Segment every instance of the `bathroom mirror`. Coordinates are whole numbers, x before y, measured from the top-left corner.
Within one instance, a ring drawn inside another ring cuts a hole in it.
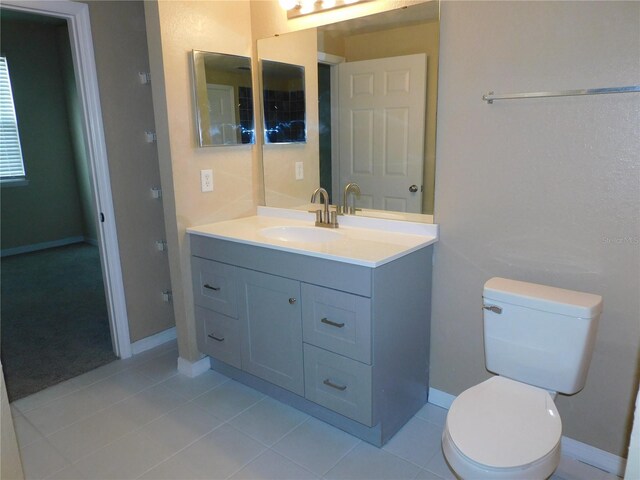
[[[303,66],[268,60],[261,60],[263,103],[264,143],[302,143],[306,141],[305,78],[305,70]]]
[[[354,180],[361,186],[362,195],[354,201],[360,215],[427,222],[432,221],[435,175],[435,148],[439,39],[439,10],[437,1],[433,1],[341,22],[258,40],[258,57],[304,65],[307,106],[307,142],[304,148],[295,149],[266,145],[262,148],[266,205],[287,208],[308,208],[310,193],[319,186],[331,192],[331,204],[342,204],[343,187]],[[423,96],[402,104],[397,95],[418,81],[422,82]],[[358,103],[358,98],[378,94],[379,89],[385,90],[390,100],[373,106]],[[345,107],[347,97],[356,98],[356,103]],[[377,78],[370,73],[381,65]],[[412,65],[417,69],[417,73],[407,73]]]
[[[251,66],[250,58],[233,55],[192,50],[194,97],[198,145],[201,147],[238,145],[255,143]]]

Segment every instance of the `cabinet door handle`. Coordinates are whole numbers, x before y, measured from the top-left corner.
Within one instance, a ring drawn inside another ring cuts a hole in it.
[[[290,305],[291,303],[292,305],[296,303],[297,299],[292,297],[288,300]]]
[[[347,386],[345,385],[338,385],[332,382],[328,379],[325,379],[322,383],[332,388],[336,389],[340,391],[343,391],[347,389]]]
[[[203,284],[204,288],[215,291],[220,291],[221,288],[219,287],[215,287],[208,284]]]
[[[219,342],[221,342],[225,340],[225,338],[223,337],[217,337],[213,334],[208,334],[208,337]]]
[[[343,328],[345,324],[346,323],[341,323],[333,322],[325,317],[320,320],[323,323],[339,328]]]

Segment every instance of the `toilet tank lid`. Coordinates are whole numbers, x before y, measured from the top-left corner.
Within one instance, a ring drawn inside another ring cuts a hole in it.
[[[485,300],[508,303],[516,305],[578,318],[592,319],[598,316],[602,311],[602,297],[598,295],[514,280],[498,277],[494,277],[487,281],[484,286],[483,296]]]

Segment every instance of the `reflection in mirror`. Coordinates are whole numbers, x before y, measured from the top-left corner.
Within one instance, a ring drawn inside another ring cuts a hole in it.
[[[265,143],[301,143],[306,141],[305,108],[305,68],[301,66],[267,60],[262,60],[263,116],[264,114]]]
[[[323,188],[331,192],[331,204],[342,205],[344,188],[350,181],[360,184],[361,196],[350,195],[348,204],[358,207],[356,214],[420,221],[432,221],[435,175],[435,143],[439,40],[438,4],[434,1],[417,4],[408,7],[283,35],[258,41],[258,51],[267,46],[273,50],[278,42],[305,47],[305,55],[317,65],[317,78],[310,78],[310,68],[306,69],[307,96],[318,99],[318,119],[308,116],[307,141],[318,150],[296,153],[317,157],[313,174]],[[309,193],[300,191],[294,169],[283,171],[278,160],[279,153],[263,147],[266,205],[289,208],[305,208]],[[302,37],[313,29],[316,42],[303,42]],[[269,170],[280,167],[277,183]],[[311,165],[305,163],[306,176]],[[284,174],[288,180],[280,180]]]
[[[196,108],[196,122],[199,147],[210,146],[223,146],[255,143],[251,70],[251,61],[247,57],[193,50],[194,101]]]

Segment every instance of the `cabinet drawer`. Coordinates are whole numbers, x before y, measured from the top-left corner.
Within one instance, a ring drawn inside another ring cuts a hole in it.
[[[303,337],[305,342],[348,357],[367,364],[371,364],[371,302],[369,298],[308,284],[302,284],[303,314]]]
[[[195,306],[195,312],[196,324],[198,325],[197,338],[199,348],[202,352],[237,368],[241,368],[241,353],[240,330],[239,320],[215,312],[198,306]]]
[[[225,264],[203,259],[198,257],[192,257],[192,270],[194,294],[194,300],[196,305],[208,308],[215,311],[234,318],[238,317],[237,298],[237,267],[230,266]]]
[[[305,398],[312,401],[368,426],[372,426],[372,376],[371,367],[353,360],[304,343]]]

